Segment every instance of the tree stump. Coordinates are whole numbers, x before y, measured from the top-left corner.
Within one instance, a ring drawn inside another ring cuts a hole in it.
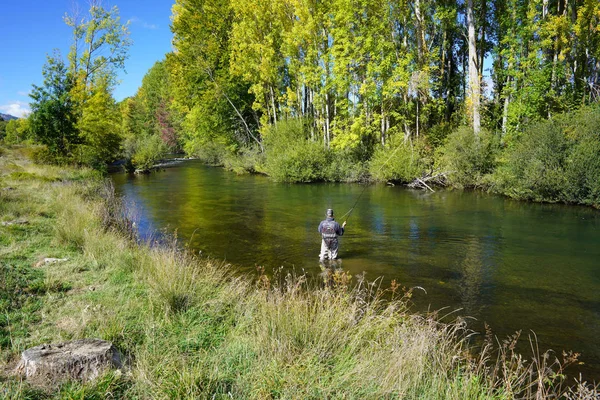
[[[109,342],[98,339],[82,339],[58,344],[43,344],[29,349],[23,352],[21,361],[17,367],[18,371],[31,381],[42,384],[52,384],[68,380],[91,381],[110,368],[121,368],[122,364],[120,355],[116,348]]]

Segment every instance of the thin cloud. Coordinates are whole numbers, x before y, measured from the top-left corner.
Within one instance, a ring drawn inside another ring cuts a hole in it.
[[[133,24],[138,25],[146,29],[154,30],[158,28],[158,26],[154,24],[149,23],[139,18],[134,16],[129,21]]]
[[[0,105],[0,112],[2,113],[11,115],[20,118],[27,116],[31,111],[27,103],[18,101],[8,104],[4,105]]]
[[[20,96],[24,96],[25,97],[29,95],[29,92],[25,91],[19,91],[16,93]]]

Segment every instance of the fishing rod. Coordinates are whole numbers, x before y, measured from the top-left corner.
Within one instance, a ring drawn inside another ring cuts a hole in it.
[[[366,184],[363,189],[357,198],[355,202],[348,212],[347,212],[339,218],[339,220],[343,220],[347,215],[346,221],[348,220],[357,204],[360,199],[366,190],[368,186]]]
[[[357,204],[360,199],[366,190],[368,186],[366,184],[363,189],[360,193],[352,207],[349,210],[349,211],[342,215],[339,219],[339,220],[343,220],[345,216],[346,217],[346,221],[349,219]],[[378,172],[382,170],[392,158],[401,146],[400,145],[396,147],[396,148],[388,158],[380,167],[377,171]],[[412,142],[411,144],[411,149],[412,147]]]

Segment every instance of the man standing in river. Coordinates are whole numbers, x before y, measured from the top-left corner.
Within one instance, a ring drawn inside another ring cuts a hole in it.
[[[338,237],[343,235],[346,224],[345,220],[341,226],[335,221],[332,209],[327,209],[326,215],[326,219],[319,224],[318,231],[322,237],[320,260],[323,261],[328,259],[333,260],[337,259],[339,244]]]

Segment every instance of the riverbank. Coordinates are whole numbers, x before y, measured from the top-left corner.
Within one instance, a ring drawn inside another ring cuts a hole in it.
[[[210,165],[218,165],[237,173],[263,173],[278,182],[294,183],[317,182],[387,182],[394,184],[402,184],[427,190],[437,187],[478,190],[515,199],[535,202],[586,205],[600,209],[600,107],[596,104],[571,112],[555,115],[552,119],[532,122],[526,125],[509,141],[499,132],[482,131],[477,137],[468,126],[459,127],[435,140],[427,136],[415,139],[390,141],[385,147],[375,144],[350,150],[326,147],[318,140],[310,139],[302,120],[281,121],[267,129],[264,139],[264,150],[243,147],[231,153],[225,146],[214,143],[188,149],[188,153]]]
[[[336,273],[322,286],[312,287],[301,277],[283,277],[279,280],[260,275],[258,279],[236,276],[221,262],[199,258],[168,245],[152,247],[135,242],[130,224],[121,217],[122,207],[102,178],[91,170],[33,165],[26,157],[27,149],[6,150],[0,159],[1,259],[3,277],[0,289],[3,376],[0,382],[0,391],[8,398],[48,398],[48,392],[28,386],[9,374],[15,360],[23,349],[42,343],[87,337],[96,337],[112,341],[131,361],[128,371],[108,374],[92,385],[69,384],[50,389],[50,397],[125,398],[380,398],[391,397],[441,399],[496,398],[541,398],[568,393],[556,364],[539,354],[530,364],[512,352],[510,341],[497,353],[486,347],[481,357],[472,358],[463,322],[443,324],[433,316],[417,315],[409,311],[410,293],[393,286],[394,302],[381,301],[382,293],[366,283],[350,288],[347,274]],[[596,395],[581,388],[571,389],[572,399]],[[49,257],[67,260],[45,264],[44,260]]]

